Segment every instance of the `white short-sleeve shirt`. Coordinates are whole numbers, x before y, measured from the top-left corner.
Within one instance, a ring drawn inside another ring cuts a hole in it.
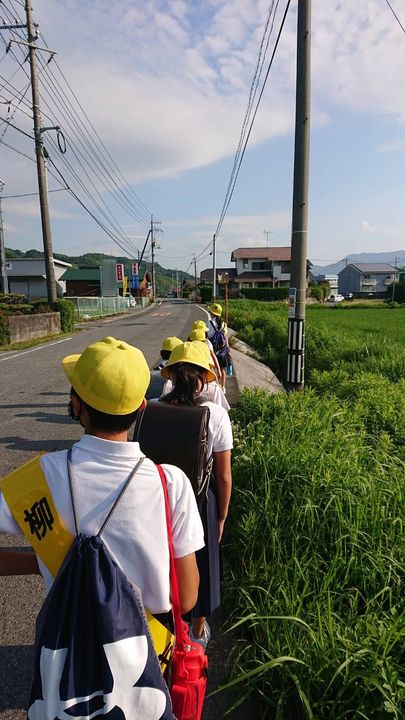
[[[209,457],[214,452],[221,452],[233,449],[233,437],[231,424],[228,413],[224,408],[210,401],[205,401],[200,404],[209,407],[210,413],[208,431],[208,439],[207,456]]]
[[[159,474],[153,462],[145,457],[101,537],[110,553],[129,580],[140,588],[145,607],[153,613],[162,613],[170,611],[169,558],[163,491]],[[85,435],[72,447],[73,486],[79,531],[87,535],[97,534],[107,514],[129,474],[143,455],[138,443],[109,441],[89,435]],[[192,488],[187,476],[178,468],[171,465],[162,465],[166,474],[173,535],[174,556],[178,558],[191,554],[204,546],[204,533]],[[67,450],[48,454],[41,457],[41,464],[57,510],[68,530],[75,535],[74,520],[67,473]],[[22,533],[0,493],[0,532]],[[38,557],[39,566],[48,589],[53,581],[51,574]]]

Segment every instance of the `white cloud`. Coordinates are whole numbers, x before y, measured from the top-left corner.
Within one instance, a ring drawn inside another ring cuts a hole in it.
[[[361,225],[363,230],[371,235],[375,235],[389,237],[400,237],[405,238],[405,228],[393,227],[379,227],[375,225],[371,224],[366,221],[362,221]]]
[[[261,36],[269,4],[268,0],[147,0],[101,0],[97,2],[36,0],[35,17],[50,46],[58,51],[57,59],[86,111],[115,160],[132,183],[175,177],[184,172],[213,164],[235,152]],[[397,120],[400,130],[405,119],[405,94],[401,91],[405,61],[405,45],[403,35],[387,6],[379,0],[313,0],[312,128],[333,122],[335,108],[355,110],[369,118],[384,114]],[[296,3],[292,6],[248,146],[291,134],[294,122]],[[262,229],[275,227],[270,216],[229,216],[222,232],[223,241],[231,246],[263,241]],[[16,192],[35,190],[35,169],[9,151],[6,157],[14,160],[7,167],[7,186]],[[21,227],[26,216],[27,235],[32,236],[33,228],[27,220],[35,215],[33,205],[29,202],[8,209],[10,226]],[[194,222],[185,221],[202,248],[217,220],[197,217]],[[72,220],[71,199],[52,202],[53,218]],[[54,105],[53,115],[68,137],[76,135],[69,126],[73,119]],[[403,152],[405,142],[400,139],[379,144],[380,152]],[[9,56],[1,66],[0,72],[8,77],[15,66]],[[50,76],[46,69],[41,75],[43,101],[50,102],[45,88]],[[97,230],[93,238],[83,222],[88,243],[97,243]],[[32,121],[20,117],[19,124],[30,130]],[[69,145],[66,159],[78,167]],[[277,33],[283,7],[280,8],[273,36]],[[50,95],[60,99],[60,89],[53,87]],[[17,74],[16,85],[22,88],[24,77]],[[52,151],[55,161],[62,167],[61,158]],[[67,90],[55,68],[56,77]],[[1,162],[6,150],[0,149]],[[102,196],[106,190],[98,183]]]

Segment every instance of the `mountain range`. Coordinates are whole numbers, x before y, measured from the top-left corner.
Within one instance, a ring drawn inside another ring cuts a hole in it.
[[[336,275],[349,263],[389,263],[393,265],[396,263],[397,267],[401,267],[405,266],[405,250],[398,250],[376,253],[358,253],[349,255],[334,263],[322,266],[323,265],[313,265],[311,268],[311,272],[315,277],[319,274],[332,275]]]

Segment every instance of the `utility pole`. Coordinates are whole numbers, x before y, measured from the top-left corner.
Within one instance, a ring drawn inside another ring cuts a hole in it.
[[[42,229],[46,275],[48,302],[53,303],[57,298],[56,284],[53,257],[51,232],[49,215],[48,194],[44,149],[42,137],[39,90],[38,81],[36,59],[36,49],[35,42],[37,35],[32,17],[32,9],[30,4],[30,0],[25,0],[25,6],[27,25],[29,56],[30,67],[34,128],[36,157]]]
[[[298,4],[297,37],[296,113],[293,200],[291,256],[291,273],[289,297],[288,342],[287,389],[303,390],[304,385],[305,309],[306,298],[308,198],[310,121],[310,80],[311,58],[311,0],[301,0]]]
[[[154,235],[153,216],[151,216],[151,225],[150,229],[151,245],[151,262],[152,284],[152,294],[153,302],[155,299],[155,267],[154,254],[155,244]]]
[[[7,274],[6,269],[6,264],[5,247],[3,227],[2,209],[1,205],[2,199],[2,193],[5,183],[4,181],[0,180],[0,292],[5,294],[9,294],[9,287]]]
[[[213,286],[212,299],[214,303],[216,299],[216,236],[214,233],[213,238],[213,252],[212,250],[213,258]]]
[[[395,289],[396,279],[397,267],[398,257],[396,257],[395,260],[395,266],[394,264],[395,270],[394,275],[394,279],[392,287],[392,297],[391,302],[393,303],[395,300]]]
[[[195,292],[195,300],[197,303],[197,274],[196,257],[194,252],[194,268]]]

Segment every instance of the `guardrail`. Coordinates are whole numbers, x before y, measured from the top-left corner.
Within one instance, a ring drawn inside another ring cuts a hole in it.
[[[86,319],[116,314],[128,311],[130,309],[128,299],[120,296],[104,297],[69,297],[65,297],[75,305],[77,319]],[[136,307],[146,307],[149,303],[149,298],[136,298]]]

